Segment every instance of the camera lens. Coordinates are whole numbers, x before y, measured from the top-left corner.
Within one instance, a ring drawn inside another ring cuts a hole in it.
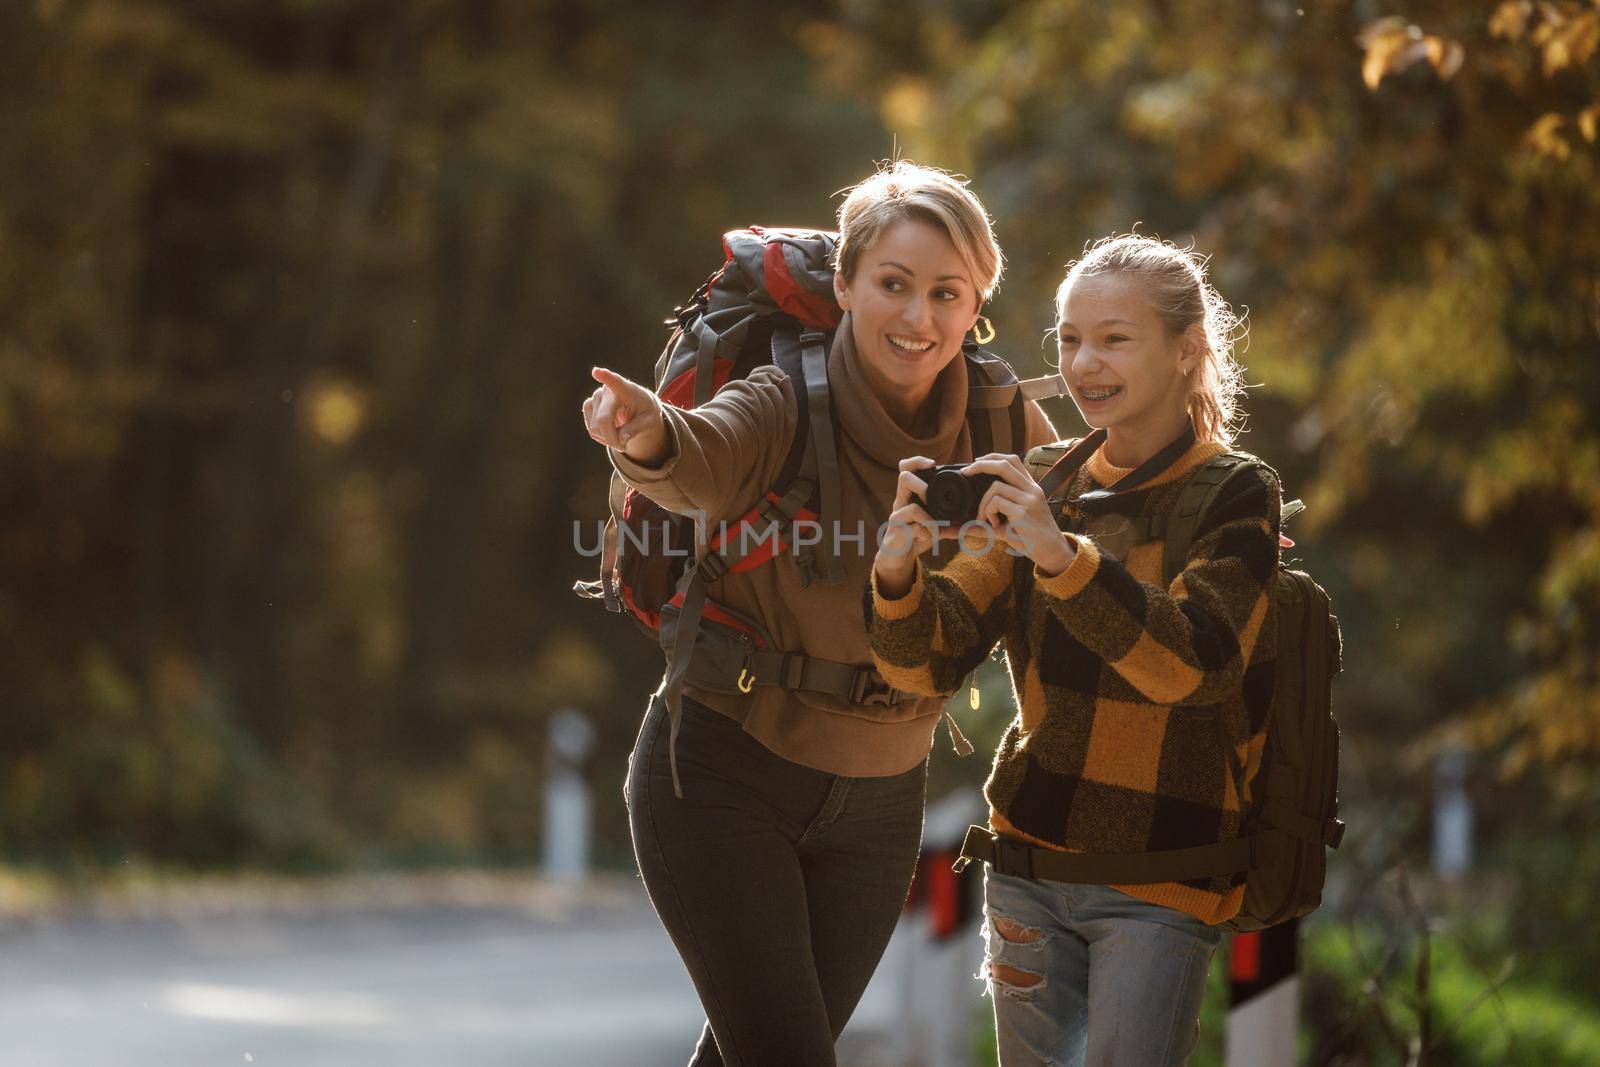
[[[979,495],[972,481],[957,471],[947,470],[938,472],[929,481],[926,496],[926,510],[935,519],[953,523],[962,523],[974,518]]]

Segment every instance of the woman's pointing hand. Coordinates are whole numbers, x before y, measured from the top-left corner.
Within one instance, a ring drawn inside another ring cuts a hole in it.
[[[669,441],[661,402],[652,391],[603,367],[594,367],[591,375],[601,384],[584,403],[583,412],[586,429],[591,439],[624,453],[630,459],[647,466],[654,466],[665,460]]]

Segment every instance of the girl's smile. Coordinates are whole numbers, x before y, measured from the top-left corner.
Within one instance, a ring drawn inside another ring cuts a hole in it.
[[[1189,390],[1186,371],[1196,365],[1202,348],[1192,332],[1173,335],[1136,279],[1115,272],[1078,278],[1066,288],[1059,306],[1058,331],[1060,366],[1085,423],[1108,431],[1107,458],[1120,465],[1119,458],[1140,461],[1179,434],[1187,423]]]

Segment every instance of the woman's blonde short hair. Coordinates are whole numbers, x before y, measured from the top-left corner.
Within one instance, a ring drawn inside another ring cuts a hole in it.
[[[1198,439],[1232,446],[1243,418],[1240,403],[1245,393],[1244,370],[1233,355],[1236,341],[1244,332],[1244,324],[1207,278],[1205,257],[1149,235],[1131,234],[1101,239],[1073,264],[1057,292],[1056,305],[1060,308],[1075,280],[1114,273],[1137,280],[1141,290],[1163,320],[1168,334],[1175,337],[1198,325],[1204,335],[1205,351],[1196,373],[1190,377],[1188,408]]]
[[[949,237],[979,293],[980,304],[994,293],[1003,271],[1003,257],[986,210],[964,181],[938,169],[900,160],[881,167],[878,172],[850,189],[838,213],[839,233],[835,269],[850,283],[863,252],[892,224],[904,218],[917,218],[942,228]]]

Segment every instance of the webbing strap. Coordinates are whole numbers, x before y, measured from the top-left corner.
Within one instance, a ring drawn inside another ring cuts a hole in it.
[[[1008,407],[987,408],[987,420],[990,425],[990,451],[997,453],[1014,453],[1016,449],[1012,440],[1011,423]]]
[[[622,520],[626,488],[619,475],[613,472],[608,494],[608,517],[603,531],[597,580],[574,582],[573,590],[576,594],[587,599],[603,598],[606,609],[612,612],[622,612],[623,606],[619,593],[620,581],[616,573],[619,542],[619,526]]]
[[[1121,494],[1132,492],[1140,488],[1147,482],[1172,466],[1174,462],[1191,450],[1197,439],[1191,422],[1179,436],[1167,444],[1133,470],[1108,487],[1086,491],[1069,502],[1075,505],[1087,502],[1099,502],[1112,499]]]
[[[827,372],[827,351],[824,345],[825,335],[816,331],[807,331],[800,336],[810,427],[809,450],[814,453],[820,494],[819,522],[824,532],[841,517],[841,494],[840,471],[833,429]],[[844,581],[840,563],[828,546],[825,532],[819,552],[826,580],[832,585]]]
[[[776,502],[768,501],[761,506],[760,514],[768,524],[755,538],[738,538],[738,547],[730,552],[726,543],[719,549],[710,549],[685,571],[677,587],[684,594],[672,647],[666,650],[667,666],[661,693],[669,714],[669,757],[675,794],[680,800],[683,794],[677,772],[675,742],[681,723],[681,702],[683,686],[697,646],[708,583],[719,579],[751,550],[769,537],[782,537],[791,527],[794,516],[814,491],[814,484],[805,478],[796,478],[785,495]]]
[[[697,408],[706,403],[713,394],[715,353],[720,342],[717,334],[707,322],[706,317],[702,317],[694,328],[697,341],[694,403]]]
[[[772,685],[790,691],[802,691],[837,697],[857,704],[895,706],[903,700],[915,699],[914,694],[893,689],[872,666],[828,660],[802,653],[758,648],[751,657],[750,671],[757,684]]]
[[[618,591],[619,579],[616,573],[619,529],[623,519],[627,486],[618,473],[613,470],[608,491],[608,504],[609,514],[603,537],[600,570],[600,580],[607,610],[617,612],[623,610]]]
[[[1267,800],[1262,808],[1262,818],[1272,825],[1308,843],[1337,848],[1342,840],[1345,825],[1337,819],[1320,821],[1296,811],[1280,799],[1274,797]]]
[[[698,407],[711,398],[715,391],[714,360],[719,353],[737,358],[751,327],[759,318],[759,313],[743,305],[709,310],[688,321],[687,332],[694,342],[695,389],[694,406]],[[658,379],[657,386],[658,391],[663,383]]]
[[[968,408],[1000,408],[1009,407],[1019,394],[1027,400],[1047,399],[1064,395],[1068,390],[1063,376],[1058,373],[1009,383],[994,385],[968,385]]]
[[[692,657],[706,598],[706,580],[697,567],[688,571],[681,585],[684,595],[673,646],[667,653],[667,667],[661,691],[669,716],[669,761],[675,797],[682,799],[683,795],[676,762],[676,741],[681,724],[681,702],[683,686]]]
[[[756,521],[763,525],[753,528],[742,528],[736,533],[724,538],[718,546],[712,547],[691,566],[708,581],[717,581],[759,546],[771,544],[776,554],[778,544],[790,532],[795,516],[815,490],[815,483],[808,478],[796,477],[783,497],[775,501],[764,499],[757,509]]]
[[[1061,395],[1068,390],[1061,374],[1020,381],[1008,362],[970,342],[963,345],[963,358],[967,360],[968,376],[967,399],[967,420],[971,429],[972,448],[975,456],[991,453],[1019,454],[1026,446],[1019,438],[1025,436],[1026,419],[1020,405],[1027,400]]]
[[[1072,853],[1036,847],[1010,838],[997,836],[984,827],[970,826],[954,868],[959,872],[973,859],[988,863],[1001,873],[1025,878],[1084,884],[1148,884],[1199,879],[1232,874],[1254,867],[1258,834],[1196,847],[1140,853],[1108,854]]]
[[[1222,453],[1208,461],[1185,485],[1168,514],[1163,551],[1163,578],[1170,585],[1182,571],[1204,516],[1214,499],[1235,472],[1256,461],[1252,457],[1237,453]]]
[[[1063,375],[1059,373],[1021,380],[1018,384],[1018,388],[1024,398],[1030,400],[1049,399],[1069,394],[1069,388]]]
[[[1096,429],[1064,453],[1039,480],[1039,485],[1047,500],[1051,499],[1059,488],[1088,461],[1094,452],[1106,438],[1106,430]]]

